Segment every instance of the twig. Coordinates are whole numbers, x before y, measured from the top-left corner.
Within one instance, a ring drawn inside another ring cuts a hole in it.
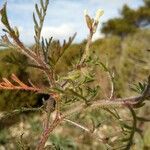
[[[23,83],[16,75],[12,74],[11,79],[12,77],[12,79],[16,84],[10,82],[7,78],[3,78],[3,82],[0,83],[0,89],[5,90],[3,89],[10,90],[22,90],[35,92],[40,93],[42,93],[51,94],[45,91],[44,90],[44,89],[39,88],[32,84],[33,85],[29,86]]]
[[[47,117],[45,121],[45,128],[43,133],[40,139],[40,141],[37,147],[37,150],[43,150],[43,149],[48,138],[51,132],[53,132],[53,131],[60,123],[64,118],[62,118],[60,114],[59,102],[58,98],[55,102],[56,102],[55,106],[56,104],[55,109],[56,113],[54,121],[50,124],[50,115],[51,111],[53,111],[51,107],[53,106],[51,106],[52,104],[52,99],[49,99],[47,103],[46,109],[47,113],[46,116],[47,114],[46,118]]]
[[[59,125],[62,120],[61,116],[60,118],[56,117],[54,121],[52,123],[48,128],[44,130],[43,134],[41,135],[39,144],[38,144],[36,149],[39,150],[43,150],[45,146],[46,141],[47,141],[49,136],[51,132],[53,132],[55,128]]]
[[[0,117],[0,121],[6,119],[6,118],[14,116],[25,112],[31,112],[42,111],[42,107],[36,108],[26,108],[24,107],[10,112],[5,112],[0,115],[3,117]]]
[[[98,141],[106,144],[106,140],[102,138],[100,138],[97,132],[93,132],[96,130],[93,131],[89,129],[88,128],[83,126],[78,123],[75,122],[68,119],[64,119],[64,121],[65,121],[83,130],[91,135],[91,136],[96,138],[97,140],[98,138]]]
[[[91,132],[90,129],[87,128],[79,124],[68,119],[64,119],[64,121],[68,122],[84,130],[88,132]]]
[[[52,74],[49,67],[48,66],[36,53],[25,47],[21,41],[20,41],[18,37],[17,37],[12,33],[10,33],[10,35],[17,45],[19,49],[20,49],[22,53],[26,55],[26,56],[32,60],[38,65],[43,68],[41,70],[45,73],[48,78],[50,84],[54,84],[53,80],[52,79]]]

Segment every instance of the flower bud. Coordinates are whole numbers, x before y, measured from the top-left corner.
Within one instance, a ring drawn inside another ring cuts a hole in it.
[[[93,19],[90,19],[92,18],[88,15],[87,10],[84,10],[84,15],[87,25],[90,30],[92,29]]]
[[[94,18],[95,22],[99,22],[99,18],[104,14],[104,11],[102,9],[98,9],[96,13],[95,20]]]
[[[16,37],[19,37],[19,31],[17,27],[15,27],[14,30]]]
[[[96,13],[93,25],[93,33],[95,33],[97,29],[99,22],[100,16],[102,16],[104,12],[102,9],[98,9]]]
[[[88,13],[86,9],[84,11],[84,16],[88,15]]]

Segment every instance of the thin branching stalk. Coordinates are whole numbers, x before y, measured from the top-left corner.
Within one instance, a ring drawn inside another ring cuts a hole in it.
[[[38,108],[24,108],[20,110],[16,110],[11,113],[13,114],[5,114],[2,118],[12,115],[19,114],[23,112],[34,111],[42,111],[46,112],[46,118],[44,121],[44,127],[43,132],[39,138],[39,142],[36,149],[39,150],[43,150],[50,134],[54,131],[57,126],[63,121],[67,122],[85,131],[102,142],[109,146],[105,139],[101,139],[95,131],[94,129],[92,130],[77,123],[69,119],[70,116],[74,114],[83,113],[88,109],[104,109],[108,111],[114,117],[119,120],[118,123],[125,126],[131,130],[130,135],[125,149],[129,149],[132,145],[133,141],[134,133],[140,131],[136,125],[139,118],[135,115],[134,108],[139,108],[144,105],[144,101],[150,99],[150,76],[146,86],[140,85],[143,91],[141,95],[132,97],[124,98],[115,98],[114,94],[115,94],[114,76],[104,64],[90,57],[90,47],[92,43],[92,39],[98,27],[99,21],[99,17],[103,14],[103,10],[98,10],[94,19],[89,16],[85,10],[85,18],[87,26],[89,30],[89,34],[85,48],[78,61],[74,64],[74,70],[70,70],[66,72],[65,77],[60,75],[56,73],[58,62],[60,63],[65,53],[68,48],[72,43],[74,39],[76,34],[72,37],[70,37],[68,41],[64,40],[63,44],[60,44],[60,42],[54,42],[56,47],[51,50],[51,46],[52,38],[48,39],[41,37],[41,33],[49,2],[49,0],[40,0],[40,8],[37,3],[35,6],[36,11],[36,15],[34,13],[33,15],[35,34],[35,51],[27,47],[23,44],[19,37],[19,31],[15,28],[13,29],[10,25],[7,17],[6,8],[6,3],[0,11],[0,15],[2,16],[1,22],[5,25],[6,29],[3,30],[10,36],[13,42],[10,41],[7,35],[3,36],[0,44],[5,46],[12,47],[28,57],[33,63],[29,64],[30,67],[34,67],[41,70],[48,79],[49,83],[49,88],[41,88],[37,87],[30,82],[30,86],[26,85],[21,81],[14,75],[12,77],[13,82],[9,81],[7,78],[3,78],[3,80],[0,84],[0,89],[13,90],[25,90],[40,93],[45,93],[50,96],[49,100],[45,103],[46,107]],[[93,68],[98,65],[101,65],[105,70],[108,74],[110,79],[111,85],[111,90],[109,98],[103,99],[96,99],[99,87],[87,87],[87,83],[94,81],[95,77],[93,73],[88,69],[90,68],[95,69]],[[129,126],[122,121],[117,111],[115,113],[110,110],[112,108],[129,108],[133,118],[132,123],[132,127]],[[53,119],[49,118],[54,110],[55,118]],[[51,106],[55,103],[55,107]],[[37,21],[36,17],[39,19]],[[65,103],[64,98],[66,101]]]
[[[83,130],[88,133],[95,138],[98,139],[99,142],[104,142],[104,140],[98,136],[100,135],[97,134],[97,132],[94,132],[88,128],[80,124],[68,119],[64,119],[64,121],[65,121]]]
[[[76,127],[80,128],[85,131],[90,132],[91,132],[90,129],[87,128],[83,126],[78,123],[75,122],[68,119],[65,119],[63,120],[74,125],[74,126],[78,126]]]
[[[84,104],[86,103],[81,103],[79,104],[78,102],[74,104],[71,104],[73,105],[69,107],[71,108],[63,114],[65,116],[63,117],[69,116],[77,112],[79,113],[80,112],[84,110],[85,111],[87,109],[104,108],[119,108],[126,107],[130,106],[133,107],[141,103],[141,101],[142,101],[147,98],[150,97],[150,92],[148,93],[149,94],[145,93],[139,96],[126,98],[117,98],[113,101],[110,101],[110,99],[106,99],[94,101],[92,102],[88,105]],[[150,88],[150,84],[149,86],[146,87],[149,88]],[[147,91],[149,90],[144,90]],[[146,94],[147,96],[145,97]]]
[[[47,65],[36,53],[29,49],[25,47],[23,43],[21,42],[19,38],[14,35],[13,33],[14,32],[10,33],[10,35],[17,45],[17,46],[21,52],[22,53],[26,55],[26,56],[32,60],[38,65],[41,66],[38,68],[42,68],[42,70],[46,75],[47,76],[50,83],[50,84],[54,84],[53,80],[50,78],[52,78],[52,74],[48,66]]]
[[[55,119],[48,128],[46,128],[41,136],[39,144],[37,146],[37,150],[43,150],[45,146],[46,141],[47,141],[50,134],[51,133],[53,132],[55,128],[59,125],[62,119],[57,117]]]
[[[24,107],[10,112],[5,112],[1,114],[0,121],[1,123],[1,120],[5,120],[7,118],[15,116],[26,112],[42,112],[43,107],[35,108],[26,108]]]

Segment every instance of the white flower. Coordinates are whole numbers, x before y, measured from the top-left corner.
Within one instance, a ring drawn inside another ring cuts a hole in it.
[[[84,12],[84,16],[88,15],[88,12],[85,8]]]
[[[104,14],[104,11],[102,9],[98,9],[96,13],[94,21],[95,20],[97,22],[99,22],[99,18]]]

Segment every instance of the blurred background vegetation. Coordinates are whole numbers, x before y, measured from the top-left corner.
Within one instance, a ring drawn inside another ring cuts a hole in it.
[[[104,37],[93,42],[91,48],[91,53],[96,53],[99,57],[101,62],[108,65],[115,73],[116,97],[125,97],[137,94],[133,89],[134,85],[144,81],[150,73],[150,0],[144,0],[145,5],[135,10],[126,5],[124,5],[120,12],[120,17],[111,19],[104,23],[100,32],[104,33]],[[29,114],[23,114],[12,118],[0,119],[0,149],[20,149],[20,147],[25,146],[27,150],[30,144],[30,149],[34,149],[40,133],[42,131],[40,122],[41,120],[40,114],[27,113]],[[26,83],[30,80],[40,86],[47,83],[43,77],[42,77],[40,72],[28,66],[28,60],[25,56],[18,53],[12,49],[0,49],[0,78],[5,77],[9,78],[12,73],[16,74],[19,78]],[[59,127],[56,131],[50,138],[47,144],[53,144],[53,149],[62,149],[66,150],[77,149],[97,150],[104,149],[103,145],[99,145],[96,141],[83,132],[70,126],[64,124],[63,127]],[[23,107],[37,107],[41,105],[43,95],[33,93],[16,91],[0,91],[0,112],[8,111]],[[70,60],[74,60],[78,57],[85,46],[86,40],[77,44],[72,44],[60,62],[57,66],[57,73],[62,74],[71,67]],[[150,123],[141,125],[144,130],[142,134],[144,141],[137,134],[135,143],[139,143],[132,149],[137,150],[150,150]],[[103,98],[109,93],[110,87],[106,72],[101,67],[100,70],[96,72],[98,81],[101,89],[100,97]],[[88,118],[90,115],[100,121],[107,121],[105,117],[108,116],[103,111],[97,112],[96,110],[90,114],[87,112],[86,118],[79,117],[84,124],[83,120]],[[145,106],[137,113],[150,117],[149,105]],[[55,49],[55,41],[51,48]],[[32,137],[34,141],[31,141]]]

